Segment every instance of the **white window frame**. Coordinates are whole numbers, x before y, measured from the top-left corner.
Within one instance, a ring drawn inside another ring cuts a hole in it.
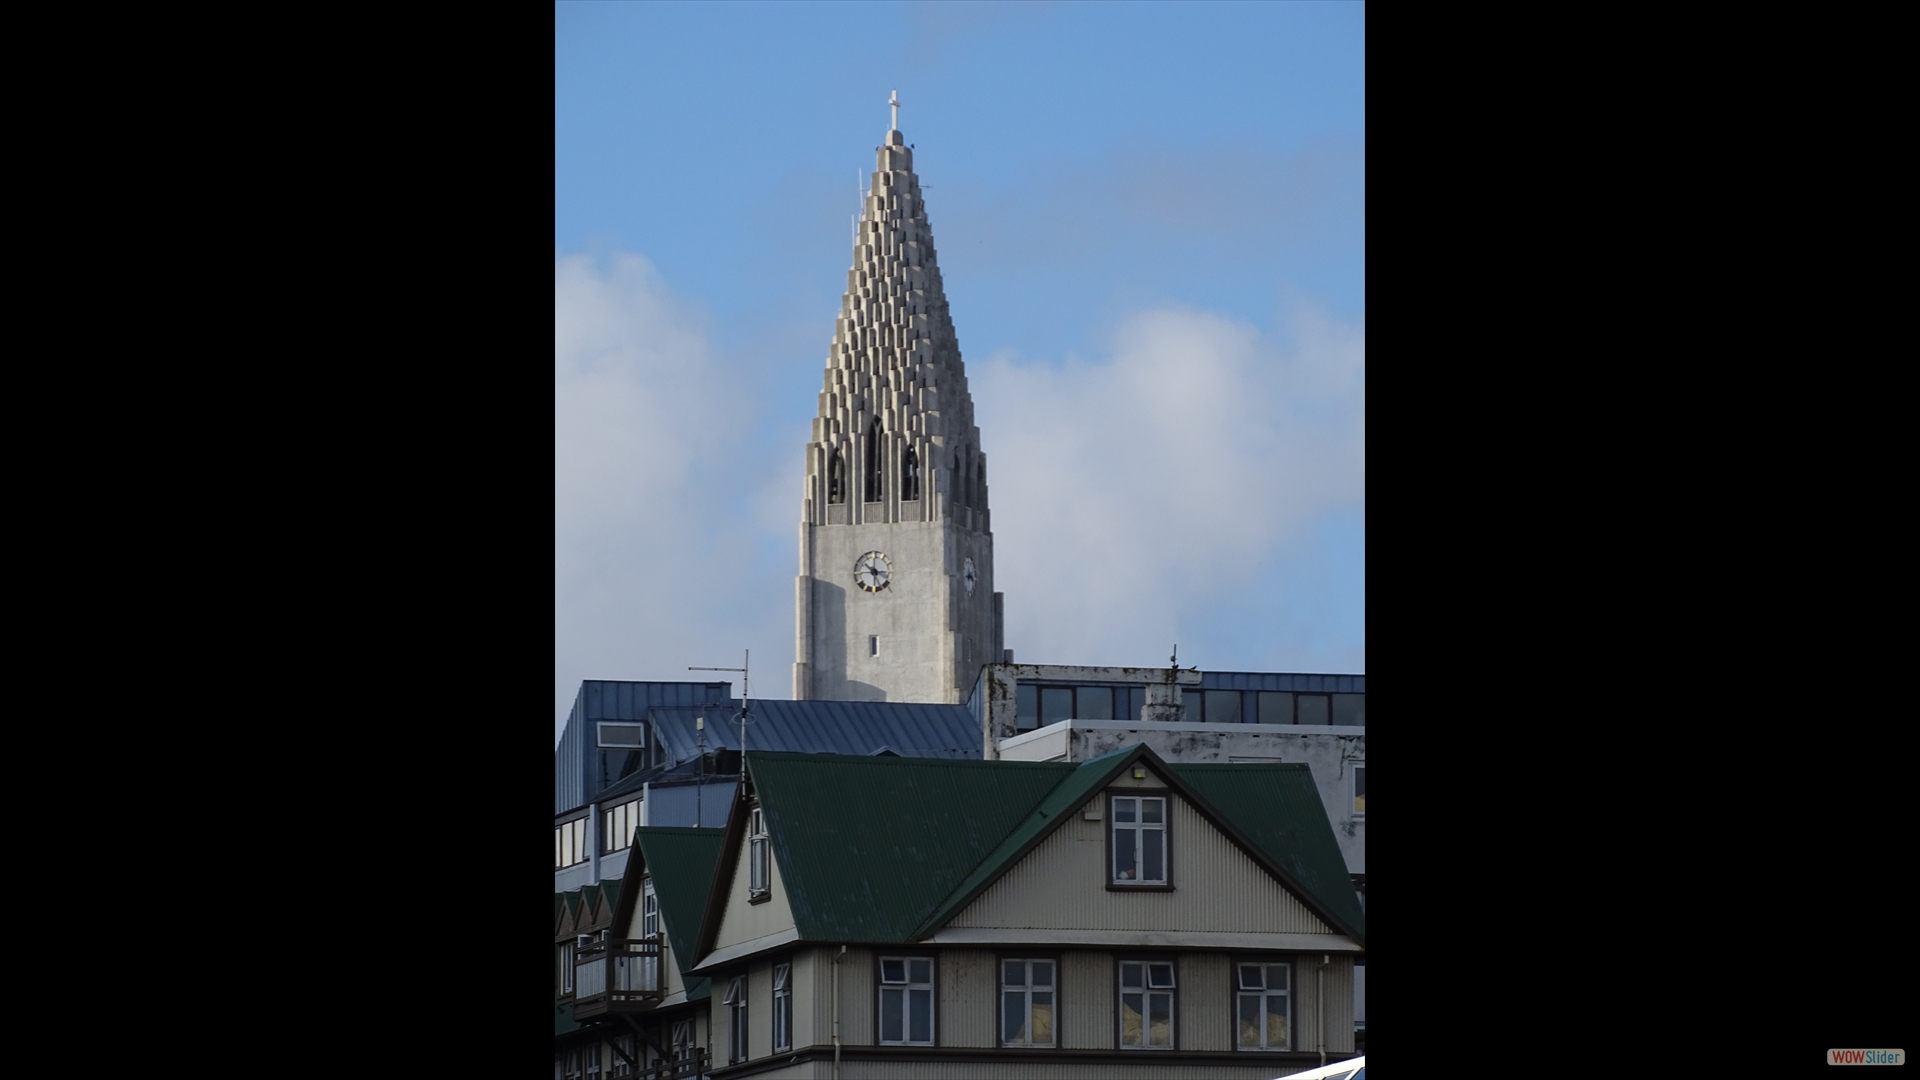
[[[734,977],[730,982],[723,1004],[728,1005],[729,1035],[728,1051],[730,1064],[747,1061],[750,1047],[747,1036],[748,1011],[747,1006],[747,979],[744,975]]]
[[[1352,819],[1362,821],[1366,818],[1363,806],[1362,779],[1365,769],[1365,761],[1352,763],[1352,778],[1349,786],[1350,790],[1352,814]]]
[[[605,853],[613,853],[631,847],[634,829],[640,824],[641,799],[636,798],[607,809],[605,813]]]
[[[556,842],[556,870],[566,869],[588,861],[586,843],[591,817],[582,817],[563,822],[555,828]]]
[[[1296,1015],[1292,992],[1294,973],[1292,962],[1285,959],[1236,959],[1232,967],[1235,1050],[1278,1052],[1293,1050]],[[1268,1014],[1268,1000],[1277,997],[1284,1001],[1283,1014],[1286,1018],[1286,1028],[1281,1045],[1274,1045],[1269,1041],[1270,1033],[1265,1019]],[[1261,1019],[1258,1042],[1244,1042],[1244,1011],[1248,1000],[1252,1000]],[[1286,985],[1278,988],[1272,986],[1272,972],[1276,970],[1283,972]],[[1246,972],[1251,969],[1257,978],[1249,980]],[[1249,981],[1258,981],[1260,986],[1248,987]]]
[[[633,1032],[616,1036],[615,1041],[620,1051],[625,1052],[636,1064],[640,1062],[640,1050]],[[616,1078],[629,1077],[635,1074],[635,1064],[630,1064],[627,1058],[622,1058],[620,1052],[615,1052],[610,1063],[611,1075]]]
[[[659,928],[658,901],[650,875],[643,883],[641,923],[642,937],[657,939]],[[665,989],[660,977],[662,969],[660,961],[662,954],[644,957],[642,962],[643,984],[648,989],[661,990]]]
[[[569,997],[573,996],[575,975],[574,960],[575,939],[570,939],[558,944],[561,973],[561,997]]]
[[[878,957],[878,995],[876,1018],[876,1041],[882,1045],[934,1046],[937,1042],[937,995],[935,991],[936,962],[933,956],[890,955]],[[912,1008],[918,994],[924,994],[927,1010],[927,1039],[914,1040]],[[900,1003],[900,1040],[886,1039],[886,1018],[889,995],[897,995]],[[923,982],[913,978],[915,963],[926,963],[928,978]],[[902,980],[889,980],[888,963],[901,963]]]
[[[750,810],[748,822],[749,886],[749,898],[751,902],[770,898],[770,844],[762,809],[756,806]]]
[[[773,965],[773,1048],[775,1052],[789,1052],[792,1048],[792,995],[790,962]]]
[[[596,1041],[583,1046],[583,1080],[601,1080],[604,1071],[603,1067],[605,1054],[601,1043]]]
[[[1116,795],[1109,796],[1109,883],[1116,886],[1150,886],[1163,887],[1170,884],[1170,846],[1168,839],[1171,799],[1164,795]],[[1132,839],[1140,878],[1122,878],[1120,866],[1121,839],[1124,834]],[[1157,841],[1159,852],[1161,877],[1145,878],[1147,844]],[[1146,822],[1148,804],[1157,804],[1161,821],[1156,823]],[[1131,822],[1120,819],[1123,812],[1134,818]],[[1132,803],[1132,810],[1123,809],[1122,803]]]
[[[1177,1048],[1178,982],[1176,963],[1171,959],[1123,958],[1117,964],[1116,1008],[1117,1044],[1122,1050],[1169,1050]],[[1129,996],[1140,998],[1140,1042],[1127,1042],[1126,1010]],[[1154,998],[1166,998],[1167,1033],[1165,1042],[1153,1042],[1153,1012]],[[1140,985],[1130,988],[1128,981],[1129,969],[1138,969]],[[1161,970],[1165,969],[1167,981],[1162,985],[1156,982]]]
[[[1060,963],[1053,957],[1001,957],[997,960],[1000,982],[999,1034],[1001,1047],[1051,1048],[1058,1046]],[[1034,1011],[1042,1005],[1035,1000],[1042,995],[1048,998],[1044,1005],[1048,1019],[1048,1040],[1035,1041]],[[1017,996],[1023,1032],[1019,1038],[1012,1037],[1007,1024],[1008,1007]],[[1010,965],[1020,965],[1021,982],[1015,983],[1008,980]],[[1049,982],[1045,984],[1037,982],[1041,971],[1035,965],[1046,965]]]
[[[694,1054],[694,1019],[688,1018],[674,1022],[672,1030],[672,1042],[670,1047],[675,1062],[685,1061]]]

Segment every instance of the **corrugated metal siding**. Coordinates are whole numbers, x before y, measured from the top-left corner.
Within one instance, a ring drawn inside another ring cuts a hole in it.
[[[796,923],[781,876],[778,860],[771,859],[770,899],[757,904],[750,903],[748,869],[744,864],[751,846],[742,843],[738,853],[739,863],[735,866],[726,906],[714,943],[715,949],[777,933],[794,927]]]
[[[1325,1030],[1326,1048],[1329,1053],[1351,1053],[1353,1049],[1352,1003],[1353,999],[1352,957],[1334,954],[1324,976],[1324,987],[1327,1022]],[[1322,954],[1303,954],[1296,957],[1294,968],[1297,1023],[1295,1033],[1299,1051],[1317,1051],[1320,1033],[1316,999],[1316,976]]]
[[[1200,685],[1204,689],[1225,689],[1310,692],[1365,693],[1365,675],[1203,671]]]
[[[980,729],[964,705],[868,702],[754,700],[747,735],[749,753],[758,750],[864,756],[884,747],[901,756],[978,760],[982,754]],[[694,720],[706,714],[705,745],[707,749],[739,749],[738,702],[731,702],[723,712],[689,707],[658,707],[650,712],[661,747],[670,761],[687,761],[697,756],[699,742]]]
[[[597,792],[597,739],[593,724],[600,720],[642,720],[653,706],[698,706],[709,701],[730,699],[731,683],[638,682],[591,680],[582,682],[555,755],[555,814],[587,804]]]
[[[831,1000],[821,992],[830,992],[830,985],[823,980],[819,969],[825,957],[820,949],[806,948],[790,953],[793,966],[790,985],[793,991],[793,1048],[799,1049],[819,1043],[829,1043],[830,1039],[817,1033],[822,1030],[830,1037],[830,1017],[826,1013],[831,1007]],[[821,1028],[821,1017],[825,1017],[827,1027]]]
[[[952,949],[939,953],[938,1000],[939,1045],[958,1047],[991,1047],[997,1045],[996,1008],[998,989],[995,954],[989,951]]]
[[[749,1060],[760,1060],[772,1054],[772,960],[762,960],[750,964],[748,970],[748,1011],[747,1016]]]
[[[1233,1016],[1230,963],[1226,955],[1214,953],[1186,953],[1179,956],[1177,981],[1179,1029],[1176,1038],[1182,1050],[1232,1050]]]
[[[873,950],[850,946],[840,962],[840,1001],[842,1046],[875,1046],[874,1015],[877,1006]],[[826,1034],[831,1035],[830,1026]]]
[[[581,763],[581,732],[583,725],[580,719],[580,703],[577,697],[555,753],[555,814],[563,813],[585,804],[583,781],[584,775]]]
[[[1169,838],[1172,892],[1126,893],[1106,890],[1106,823],[1084,821],[1076,808],[1071,818],[950,921],[950,926],[1039,929],[1147,930],[1264,933],[1329,933],[1333,930],[1176,795]]]
[[[1063,1049],[1112,1049],[1116,1046],[1114,987],[1116,975],[1111,953],[1075,950],[1064,953],[1062,961],[1060,1004],[1060,1039]]]

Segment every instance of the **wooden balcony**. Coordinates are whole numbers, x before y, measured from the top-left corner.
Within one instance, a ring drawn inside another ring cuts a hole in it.
[[[689,1057],[679,1061],[658,1061],[647,1067],[631,1071],[619,1071],[623,1066],[617,1065],[609,1080],[703,1080],[708,1074],[709,1064],[704,1047],[693,1047],[688,1049]]]
[[[577,1022],[613,1014],[649,1012],[664,996],[665,973],[662,969],[661,937],[656,935],[648,938],[593,941],[576,950],[573,1014]]]

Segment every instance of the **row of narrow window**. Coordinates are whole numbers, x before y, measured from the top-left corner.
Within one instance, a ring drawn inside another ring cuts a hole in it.
[[[1294,1049],[1291,963],[1279,958],[1234,964],[1235,1043],[1239,1049],[1281,1051]],[[1176,964],[1146,959],[1123,959],[1117,966],[1117,1039],[1122,1048],[1172,1048],[1175,1044]],[[933,957],[885,956],[879,957],[878,1044],[934,1046],[935,982]],[[1001,959],[999,1041],[1002,1046],[1056,1046],[1057,964],[1053,958]],[[743,1063],[750,1059],[747,979],[742,976],[731,979],[723,1002],[728,1009],[728,1063]],[[773,1053],[792,1051],[791,965],[780,963],[773,968]]]
[[[880,502],[885,496],[882,446],[883,435],[877,418],[870,427],[866,437],[863,497],[866,502]],[[960,505],[978,506],[980,492],[984,487],[984,462],[977,459],[970,448],[964,448],[958,472],[959,481],[957,498]],[[910,445],[904,448],[901,465],[901,499],[906,502],[922,498],[921,470],[916,451]],[[847,501],[846,467],[842,453],[836,448],[831,454],[828,469],[828,503],[839,504]]]

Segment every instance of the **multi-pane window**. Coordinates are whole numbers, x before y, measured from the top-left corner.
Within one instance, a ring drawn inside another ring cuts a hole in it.
[[[694,1053],[694,1037],[693,1033],[694,1023],[691,1018],[673,1023],[671,1046],[674,1061],[678,1062],[690,1059]]]
[[[729,1064],[745,1061],[748,1055],[747,1026],[747,1005],[746,978],[742,976],[731,979],[724,1003],[728,1007],[729,1037]]]
[[[623,722],[619,723],[600,723],[597,727],[597,741],[601,766],[601,788],[606,787],[645,767],[646,741],[646,726],[642,723]]]
[[[566,1052],[565,1065],[565,1080],[581,1080],[584,1054],[582,1048],[577,1046],[571,1048]]]
[[[1283,963],[1241,963],[1236,965],[1237,1045],[1243,1049],[1290,1050],[1290,967]]]
[[[558,984],[561,996],[572,995],[574,988],[574,956],[575,942],[570,940],[558,945],[556,950],[558,969]]]
[[[641,926],[643,938],[655,938],[659,931],[658,902],[651,882],[649,879],[644,885]],[[641,963],[645,989],[660,989],[658,956],[644,956]]]
[[[1002,1006],[1001,1039],[1003,1046],[1054,1046],[1055,986],[1056,964],[1051,960],[1006,959],[1002,961]]]
[[[603,1052],[602,1047],[598,1042],[583,1047],[584,1068],[583,1073],[583,1080],[601,1080]]]
[[[605,851],[610,853],[628,848],[632,844],[634,831],[640,824],[640,800],[635,799],[613,807],[605,813]]]
[[[930,958],[882,957],[880,961],[880,1043],[885,1044],[910,1045],[933,1045],[933,962]]]
[[[762,810],[757,807],[750,811],[748,826],[749,842],[749,884],[750,898],[761,898],[769,895],[770,885],[769,842]]]
[[[587,861],[587,833],[590,822],[586,817],[560,824],[555,830],[555,840],[556,870]]]
[[[774,1051],[785,1052],[791,1050],[792,1030],[792,1008],[790,964],[776,964],[773,970]]]
[[[1140,1047],[1173,1047],[1173,1015],[1175,987],[1174,966],[1171,962],[1124,961],[1119,964],[1119,1010],[1120,1044],[1123,1048]]]
[[[1158,797],[1115,797],[1112,801],[1112,881],[1117,884],[1166,884],[1166,799]]]
[[[614,1054],[612,1064],[612,1076],[617,1077],[628,1077],[633,1075],[636,1050],[636,1040],[634,1035],[630,1033],[616,1037],[616,1045],[619,1051]]]
[[[1358,818],[1365,818],[1365,764],[1356,764],[1353,769],[1353,817]]]

